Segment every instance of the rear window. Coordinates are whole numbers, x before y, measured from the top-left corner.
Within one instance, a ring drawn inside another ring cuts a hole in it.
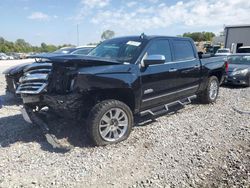
[[[193,48],[190,42],[191,41],[183,40],[175,40],[174,39],[173,44],[175,59],[176,61],[192,59],[195,58]]]

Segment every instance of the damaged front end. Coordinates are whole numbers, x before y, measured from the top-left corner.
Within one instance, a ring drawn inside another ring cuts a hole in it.
[[[63,66],[58,64],[54,64],[50,60],[42,63],[35,63],[26,67],[24,70],[24,75],[20,79],[20,84],[15,93],[20,94],[23,100],[24,108],[22,109],[22,113],[24,118],[27,122],[32,123],[39,126],[42,130],[48,142],[55,148],[67,150],[69,148],[60,145],[55,136],[51,134],[47,124],[46,115],[43,114],[54,114],[56,118],[59,116],[64,118],[77,120],[81,118],[80,116],[83,105],[84,94],[76,91],[73,91],[74,79],[76,75],[76,68],[72,65],[67,66]]]
[[[23,100],[24,108],[23,113],[26,120],[40,126],[44,133],[49,143],[53,143],[52,146],[58,149],[58,147],[55,137],[49,133],[49,130],[46,122],[47,116],[53,115],[69,119],[72,121],[79,121],[85,119],[88,115],[92,106],[100,97],[98,92],[95,92],[101,87],[110,87],[114,83],[123,85],[123,82],[118,81],[114,82],[111,78],[107,77],[100,83],[94,73],[90,71],[91,67],[94,72],[100,68],[100,72],[108,69],[104,65],[109,65],[113,66],[119,62],[93,57],[62,56],[52,58],[44,62],[34,63],[28,66],[24,70],[24,75],[20,79],[20,84],[15,93],[20,94]],[[111,84],[107,85],[107,79]]]
[[[78,120],[79,109],[81,109],[84,95],[75,91],[73,91],[74,79],[76,75],[76,67],[72,66],[65,66],[59,65],[49,61],[50,62],[39,63],[35,63],[25,68],[24,72],[24,76],[20,78],[20,85],[17,90],[16,93],[21,95],[24,104],[27,108],[36,109],[41,109],[47,107],[58,115],[67,118],[73,119],[77,118]]]

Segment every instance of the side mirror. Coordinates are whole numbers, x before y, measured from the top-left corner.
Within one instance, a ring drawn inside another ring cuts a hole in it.
[[[165,63],[165,56],[163,55],[151,55],[147,56],[143,61],[145,67],[146,66],[157,64],[161,64]]]
[[[198,55],[199,59],[202,59],[203,57],[203,55],[204,53],[200,51],[199,50]]]

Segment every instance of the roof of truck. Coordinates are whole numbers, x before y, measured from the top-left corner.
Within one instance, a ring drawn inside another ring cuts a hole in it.
[[[185,39],[192,40],[191,38],[187,37],[183,37],[171,36],[155,35],[136,35],[132,36],[124,36],[112,38],[111,40],[114,39],[127,39],[125,38],[130,39],[135,39],[142,38],[140,39],[150,40],[156,38],[172,38],[181,39]]]

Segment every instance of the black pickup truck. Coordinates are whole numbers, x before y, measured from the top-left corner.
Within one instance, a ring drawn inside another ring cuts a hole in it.
[[[20,80],[20,84],[16,92],[21,95],[24,104],[23,115],[26,121],[41,125],[42,119],[39,113],[53,113],[73,121],[85,122],[86,130],[95,145],[104,145],[119,142],[128,138],[134,123],[134,118],[151,115],[153,117],[166,112],[172,107],[176,105],[183,105],[191,102],[192,99],[197,98],[204,103],[212,103],[216,101],[218,94],[220,84],[224,79],[227,65],[221,57],[202,59],[198,56],[194,42],[189,38],[140,35],[142,36],[136,36],[116,38],[105,41],[98,46],[86,56],[67,55],[48,58],[47,62],[39,63],[34,63],[24,68],[24,75]]]

